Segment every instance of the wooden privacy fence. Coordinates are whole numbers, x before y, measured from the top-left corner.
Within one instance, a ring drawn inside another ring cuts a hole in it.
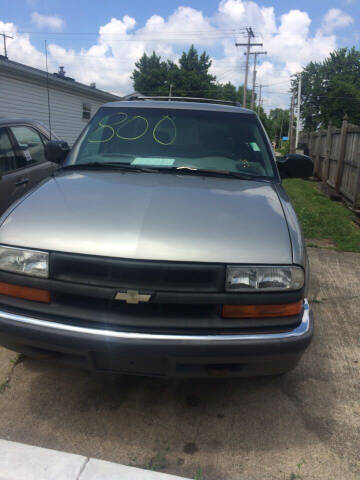
[[[341,128],[336,128],[329,124],[327,130],[320,130],[313,132],[301,132],[299,140],[301,144],[307,147],[308,153],[312,158],[314,162],[314,175],[321,179],[323,183],[331,186],[337,193],[342,195],[352,206],[356,210],[360,209],[360,126],[349,124],[347,115],[345,115]]]

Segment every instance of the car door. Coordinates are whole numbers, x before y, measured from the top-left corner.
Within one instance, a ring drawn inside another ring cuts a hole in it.
[[[16,153],[15,147],[13,143],[6,127],[0,127],[0,215],[16,200],[25,193],[24,174],[24,165],[20,157]]]
[[[50,162],[46,161],[44,148],[45,144],[44,135],[31,126],[27,125],[10,125],[9,128],[16,146],[18,155],[25,164],[24,173],[25,173],[24,184],[25,191],[27,191],[34,187],[45,178],[50,176],[54,169],[54,165]]]

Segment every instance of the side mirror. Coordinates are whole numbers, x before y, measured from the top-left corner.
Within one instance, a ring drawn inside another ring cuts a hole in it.
[[[45,156],[48,161],[58,164],[62,164],[70,150],[69,145],[64,141],[49,141],[45,146]]]
[[[307,178],[313,175],[313,163],[312,159],[308,156],[299,154],[287,154],[286,156],[281,158],[277,159],[277,164],[280,174],[281,178]]]

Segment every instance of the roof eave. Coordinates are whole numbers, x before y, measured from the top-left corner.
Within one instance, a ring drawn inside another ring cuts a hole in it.
[[[113,101],[120,100],[122,97],[85,85],[75,81],[62,79],[54,76],[43,71],[38,69],[7,60],[0,59],[0,71],[10,76],[25,77],[36,81],[40,83],[44,83],[49,82],[49,86],[53,86],[65,90],[76,91],[85,95],[101,99],[103,101]]]

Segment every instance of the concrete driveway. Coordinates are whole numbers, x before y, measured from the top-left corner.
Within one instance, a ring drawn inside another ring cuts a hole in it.
[[[57,449],[125,464],[150,468],[200,480],[293,480],[297,479],[310,480],[355,480],[360,478],[360,255],[320,249],[309,249],[312,271],[311,299],[316,321],[316,331],[313,343],[296,370],[284,377],[228,380],[184,381],[168,381],[130,377],[111,379],[81,371],[27,359],[17,364],[11,362],[17,355],[0,349],[0,438]]]

